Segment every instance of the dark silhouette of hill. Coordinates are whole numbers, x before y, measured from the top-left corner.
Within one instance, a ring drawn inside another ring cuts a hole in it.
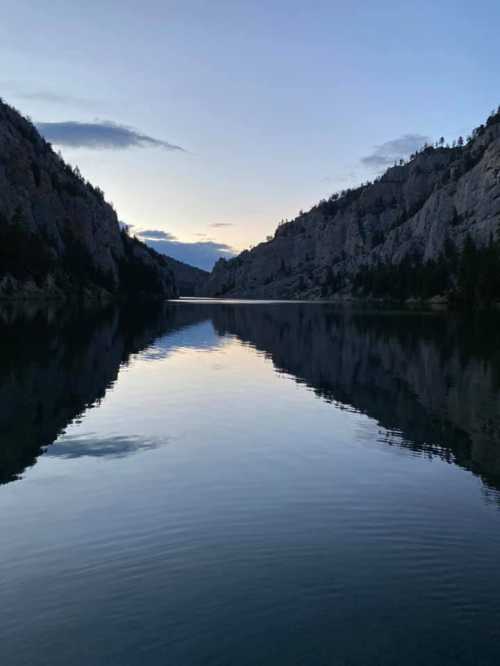
[[[139,295],[171,297],[176,295],[175,281],[166,259],[138,240],[130,237],[120,225],[113,207],[105,201],[102,191],[85,180],[77,168],[70,167],[40,135],[32,123],[0,100],[0,299],[61,299],[75,296],[88,298]]]

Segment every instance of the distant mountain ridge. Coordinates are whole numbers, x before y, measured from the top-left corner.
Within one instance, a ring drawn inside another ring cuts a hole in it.
[[[204,270],[173,258],[166,255],[161,255],[165,257],[167,265],[174,275],[177,289],[180,296],[192,296],[199,295],[203,289],[205,283],[209,277],[209,273]]]
[[[0,100],[0,298],[16,299],[39,298],[61,299],[75,296],[89,298],[141,295],[160,297],[173,297],[177,295],[174,276],[168,260],[138,240],[129,236],[120,226],[114,208],[105,201],[102,191],[84,180],[77,168],[70,168],[40,135],[31,122]]]
[[[230,260],[218,260],[203,292],[208,296],[266,298],[390,297],[400,300],[440,298],[450,300],[500,299],[500,250],[498,240],[498,228],[500,220],[500,113],[496,112],[465,141],[461,138],[450,148],[441,141],[435,146],[426,146],[406,163],[396,164],[373,182],[332,196],[291,221],[280,225],[272,238]]]

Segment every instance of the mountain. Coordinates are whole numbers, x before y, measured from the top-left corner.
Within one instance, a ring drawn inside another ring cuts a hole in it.
[[[171,298],[176,295],[175,279],[165,258],[138,240],[130,237],[120,226],[114,208],[105,201],[102,191],[84,180],[77,168],[72,169],[39,134],[31,122],[0,100],[0,298],[63,298],[82,296],[87,298],[140,295]]]
[[[291,221],[280,224],[272,238],[230,260],[219,259],[205,287],[205,294],[209,296],[264,298],[377,297],[402,300],[413,299],[500,300],[500,251],[497,234],[500,217],[500,112],[492,114],[465,142],[461,137],[453,147],[444,146],[443,139],[436,147],[426,146],[406,163],[395,165],[373,182],[332,196]]]
[[[204,285],[210,274],[206,271],[177,260],[171,257],[164,255],[166,263],[174,276],[178,292],[180,296],[194,296],[200,294]]]

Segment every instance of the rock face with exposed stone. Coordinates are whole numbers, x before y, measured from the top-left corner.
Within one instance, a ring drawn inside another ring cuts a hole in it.
[[[309,211],[278,227],[273,238],[230,260],[219,260],[205,286],[205,295],[212,296],[267,298],[314,298],[323,296],[355,294],[356,277],[361,271],[384,265],[399,266],[405,258],[411,257],[423,263],[438,259],[450,240],[459,253],[469,236],[478,247],[484,247],[496,236],[500,218],[500,114],[489,117],[487,124],[475,130],[469,141],[455,147],[427,147],[405,164],[390,168],[376,181],[321,202]]]

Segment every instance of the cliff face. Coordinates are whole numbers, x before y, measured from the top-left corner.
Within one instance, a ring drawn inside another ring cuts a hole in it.
[[[78,171],[65,164],[29,122],[0,100],[0,298],[62,298],[75,295],[92,296],[107,294],[127,294],[138,293],[166,297],[176,296],[174,279],[165,259],[139,241],[130,238],[120,227],[114,210],[104,199],[103,193],[82,178]]]
[[[165,256],[166,261],[169,268],[172,272],[175,278],[176,285],[180,296],[194,296],[201,293],[204,285],[208,278],[209,274],[207,271],[198,268],[177,260],[171,257]]]
[[[425,267],[439,263],[446,252],[461,254],[468,237],[479,248],[485,248],[496,235],[500,217],[500,114],[489,117],[488,124],[477,129],[465,145],[452,148],[427,148],[412,158],[409,163],[391,168],[375,182],[332,197],[292,221],[279,226],[273,238],[229,261],[221,260],[217,263],[206,286],[206,295],[268,298],[310,298],[340,294],[353,294],[371,291],[357,278],[383,266],[397,268],[403,265]],[[456,288],[458,268],[455,275],[450,275],[444,290]],[[433,286],[430,295],[438,291],[438,286]],[[446,265],[446,270],[453,274],[453,269]],[[413,295],[410,288],[405,297]]]

